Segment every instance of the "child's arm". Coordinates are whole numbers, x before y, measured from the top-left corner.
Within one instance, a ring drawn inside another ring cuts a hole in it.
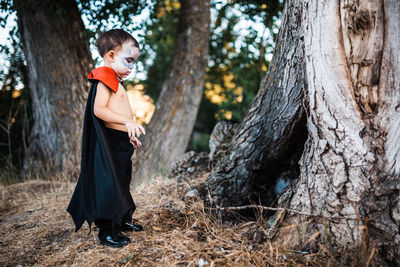
[[[139,136],[140,132],[144,133],[143,127],[135,122],[133,118],[129,118],[122,115],[113,111],[107,106],[112,93],[110,89],[109,89],[100,81],[97,86],[97,92],[95,98],[93,111],[94,111],[95,116],[106,122],[121,124],[126,126],[130,138],[135,135]]]

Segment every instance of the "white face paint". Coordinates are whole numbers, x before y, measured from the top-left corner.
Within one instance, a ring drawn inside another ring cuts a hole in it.
[[[130,73],[134,66],[134,64],[137,59],[139,55],[139,48],[135,47],[133,42],[129,40],[130,41],[125,41],[122,45],[122,47],[115,52],[115,55],[114,60],[111,64],[111,68],[115,71],[120,78],[126,78]]]

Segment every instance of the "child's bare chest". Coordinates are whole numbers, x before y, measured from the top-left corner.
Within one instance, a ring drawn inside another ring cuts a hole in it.
[[[127,93],[124,88],[120,85],[118,89],[117,93],[111,95],[108,105],[111,109],[119,113],[123,114],[130,115],[132,112]]]

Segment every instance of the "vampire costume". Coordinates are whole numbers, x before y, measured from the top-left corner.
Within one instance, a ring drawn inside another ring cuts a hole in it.
[[[131,179],[131,157],[134,151],[134,146],[130,143],[128,133],[126,132],[105,127],[104,122],[95,116],[93,109],[96,93],[97,86],[100,80],[116,94],[120,81],[115,72],[110,67],[100,67],[93,70],[88,76],[89,81],[93,83],[90,90],[85,111],[82,142],[81,172],[73,195],[67,210],[71,215],[76,226],[75,231],[79,230],[86,220],[90,227],[93,222],[100,228],[99,235],[100,241],[112,232],[118,231],[125,226],[130,225],[132,215],[136,208],[129,190],[129,186]],[[125,230],[140,230],[134,228]]]

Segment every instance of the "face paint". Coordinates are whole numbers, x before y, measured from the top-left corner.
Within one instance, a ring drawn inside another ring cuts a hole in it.
[[[125,57],[121,59],[119,60],[121,60],[121,64],[122,64],[126,67],[130,69],[132,69],[134,66],[134,64],[136,60],[136,58],[130,57]],[[128,63],[131,62],[133,63]]]
[[[118,76],[122,78],[126,78],[130,73],[139,55],[139,49],[134,46],[133,42],[127,41],[129,42],[124,42],[121,49],[116,52],[115,53],[115,58],[114,62],[111,63],[111,68],[116,72]]]

